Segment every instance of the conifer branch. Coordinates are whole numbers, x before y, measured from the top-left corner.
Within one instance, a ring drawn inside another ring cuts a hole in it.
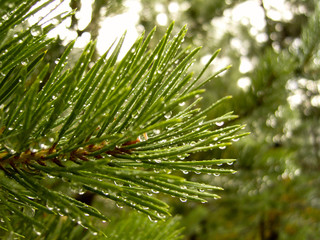
[[[30,31],[12,39],[8,38],[2,45],[0,58],[6,61],[0,68],[0,117],[0,192],[1,218],[4,222],[3,229],[11,229],[10,218],[19,216],[37,227],[43,228],[43,232],[50,231],[44,224],[24,213],[21,209],[29,208],[55,215],[66,216],[73,221],[95,232],[98,231],[87,215],[106,221],[110,220],[96,209],[75,199],[70,193],[64,193],[47,184],[50,179],[63,180],[69,188],[79,192],[85,190],[130,207],[146,214],[155,220],[162,220],[170,216],[169,205],[149,193],[161,193],[177,197],[184,201],[190,200],[202,202],[207,202],[206,198],[220,198],[214,191],[222,188],[185,180],[180,173],[213,174],[235,173],[228,165],[224,168],[218,168],[222,164],[232,164],[235,159],[205,159],[197,162],[190,158],[190,154],[202,151],[208,151],[218,148],[223,149],[247,134],[238,133],[245,126],[239,125],[223,127],[224,123],[238,117],[230,112],[210,120],[206,119],[206,114],[231,97],[225,97],[203,110],[194,108],[200,100],[197,96],[204,91],[200,89],[202,72],[195,79],[190,71],[191,64],[200,48],[192,50],[178,50],[186,33],[186,26],[175,36],[171,39],[171,33],[175,24],[171,24],[166,33],[155,48],[147,52],[147,48],[155,29],[145,38],[139,37],[122,60],[118,60],[120,50],[125,36],[120,39],[113,51],[109,49],[91,68],[89,64],[95,51],[95,43],[90,41],[73,67],[66,69],[67,61],[74,45],[74,41],[68,45],[48,78],[45,77],[49,70],[45,59],[46,47],[52,40],[47,40],[45,34],[47,30],[34,37]],[[0,36],[3,40],[10,27],[18,22],[10,18],[0,25]],[[21,22],[29,13],[18,8],[17,13]],[[219,50],[213,54],[208,64],[217,56]],[[187,100],[189,107],[182,107]],[[15,228],[18,234],[24,234]],[[29,8],[37,1],[33,1]]]

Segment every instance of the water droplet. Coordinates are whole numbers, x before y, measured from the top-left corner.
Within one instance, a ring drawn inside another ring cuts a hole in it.
[[[164,115],[165,118],[168,119],[172,116],[172,112],[170,111],[168,112]]]
[[[120,187],[124,185],[121,183],[119,183],[115,181],[114,180],[114,184],[117,186],[121,186]]]
[[[183,198],[180,198],[180,201],[183,202],[187,202],[187,199]]]
[[[133,119],[137,119],[139,115],[139,113],[138,112],[134,112],[133,114],[132,112],[132,117]]]
[[[160,163],[163,162],[159,159],[156,159],[155,161],[156,163]]]
[[[41,235],[41,231],[40,228],[39,230],[37,226],[33,226],[33,230],[36,234],[36,235],[40,236]]]
[[[182,170],[183,174],[187,174],[190,173],[186,170]]]
[[[42,143],[41,142],[40,147],[42,149],[46,149],[50,147],[46,145]]]
[[[226,146],[220,146],[219,149],[226,149]]]
[[[218,177],[219,175],[220,177],[220,173],[214,173],[214,176]]]
[[[160,134],[160,130],[159,129],[155,129],[153,130],[154,134]]]
[[[200,171],[203,169],[203,166],[199,166],[195,167],[195,170]]]
[[[158,217],[164,219],[162,218],[166,218],[166,215],[161,213],[157,213],[157,215]]]
[[[216,122],[215,124],[218,126],[223,126],[224,124],[223,120],[222,122]]]
[[[9,19],[9,15],[7,14],[6,14],[2,16],[2,18],[5,22],[6,21]]]
[[[121,209],[123,208],[123,205],[119,204],[121,203],[116,203],[116,206]]]
[[[185,102],[181,102],[180,104],[179,102],[179,106],[184,106],[185,104]]]
[[[151,193],[152,192],[156,194],[160,193],[159,192],[158,190],[151,189]]]
[[[109,192],[103,191],[102,191],[105,196],[108,196],[109,194]]]
[[[46,206],[48,210],[52,211],[54,209],[54,205],[50,205],[52,204],[48,201],[47,200]]]
[[[40,35],[42,32],[42,28],[40,26],[36,25],[34,26],[30,29],[30,31],[31,35],[35,37]]]
[[[235,138],[233,139],[231,140],[235,142],[239,141],[239,138]]]
[[[229,162],[226,164],[230,165],[233,165],[233,162]]]
[[[149,215],[148,216],[149,220],[152,222],[157,223],[158,221],[158,220]]]

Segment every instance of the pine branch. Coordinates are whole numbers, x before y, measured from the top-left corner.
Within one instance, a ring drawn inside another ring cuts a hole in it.
[[[146,51],[155,29],[145,38],[139,37],[122,60],[117,60],[125,35],[120,39],[113,51],[109,49],[90,69],[89,64],[95,50],[95,42],[89,42],[73,68],[65,69],[74,44],[70,42],[48,79],[46,76],[49,69],[44,57],[51,40],[47,40],[45,34],[49,30],[44,30],[36,36],[32,35],[31,29],[15,38],[8,38],[2,45],[0,58],[6,61],[1,65],[0,86],[1,117],[0,122],[0,199],[2,228],[8,231],[12,228],[18,234],[24,234],[10,224],[10,220],[18,216],[45,232],[50,230],[36,218],[31,217],[22,210],[28,208],[49,214],[66,216],[75,222],[95,232],[99,231],[92,223],[89,215],[107,222],[108,218],[96,209],[75,199],[72,194],[60,191],[49,184],[50,180],[63,180],[69,189],[79,192],[85,190],[130,207],[146,214],[153,220],[162,220],[170,215],[169,206],[161,200],[148,194],[159,192],[180,198],[183,202],[188,200],[206,202],[206,198],[219,198],[215,191],[223,188],[185,180],[180,173],[212,174],[235,173],[230,167],[222,168],[218,166],[225,163],[232,164],[235,159],[216,159],[192,160],[190,154],[202,151],[208,151],[218,148],[223,149],[247,134],[238,133],[244,126],[238,125],[221,127],[225,122],[237,118],[231,112],[210,120],[206,119],[206,114],[231,97],[225,97],[203,110],[194,108],[200,100],[197,95],[205,91],[198,88],[208,81],[201,82],[202,71],[196,79],[190,71],[192,62],[200,48],[179,50],[186,33],[186,26],[175,37],[169,38],[174,27],[171,23],[166,33],[153,50]],[[10,18],[0,26],[0,36],[4,39],[4,35],[15,22]],[[17,13],[21,22],[29,13],[18,8]],[[218,55],[216,51],[208,64]],[[187,100],[190,106],[182,107]]]

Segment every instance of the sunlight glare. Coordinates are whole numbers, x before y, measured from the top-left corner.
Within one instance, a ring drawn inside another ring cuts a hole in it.
[[[98,37],[97,42],[97,48],[100,55],[102,55],[111,45],[115,40],[120,38],[126,30],[126,36],[121,50],[119,56],[120,59],[123,58],[126,53],[134,42],[138,36],[137,25],[139,21],[139,14],[142,8],[141,4],[139,0],[128,0],[123,4],[127,7],[127,11],[125,13],[106,18],[101,22],[101,26]]]

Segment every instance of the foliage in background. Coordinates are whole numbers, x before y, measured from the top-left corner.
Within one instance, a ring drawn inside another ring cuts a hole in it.
[[[189,71],[200,48],[180,48],[186,33],[186,26],[171,38],[172,23],[154,48],[148,47],[155,30],[138,38],[123,59],[118,59],[124,36],[94,63],[92,59],[95,52],[95,41],[90,41],[74,64],[68,64],[75,41],[70,42],[52,68],[45,58],[49,47],[55,40],[46,38],[46,33],[56,26],[54,19],[64,19],[70,17],[69,13],[45,17],[29,27],[27,19],[52,1],[47,1],[31,9],[38,0],[7,2],[1,16],[0,35],[0,72],[0,206],[1,236],[9,238],[19,237],[53,239],[75,239],[89,230],[92,235],[118,235],[110,231],[105,233],[97,221],[109,221],[108,214],[93,206],[92,198],[97,196],[114,201],[120,208],[124,205],[146,214],[151,221],[163,220],[171,215],[169,206],[164,200],[169,196],[180,198],[181,202],[194,201],[204,204],[207,198],[219,198],[216,192],[223,188],[195,180],[188,180],[182,175],[190,173],[203,174],[210,176],[236,172],[229,166],[236,160],[232,158],[216,158],[206,153],[201,160],[192,158],[193,154],[225,148],[247,134],[239,133],[245,126],[238,124],[226,126],[225,122],[232,121],[238,117],[230,110],[209,119],[207,115],[219,106],[224,106],[230,97],[224,97],[202,110],[198,107],[203,91],[202,86],[216,77],[219,72],[202,79],[205,71],[218,54],[217,49],[199,75]],[[148,228],[158,229],[153,237],[146,232],[140,237],[168,239],[180,238],[180,231],[175,219],[159,225],[149,223]],[[115,230],[124,228],[127,223],[132,229],[145,219],[134,216],[114,226]],[[160,231],[161,226],[166,229]]]
[[[217,78],[206,87],[205,99],[216,99],[226,94],[234,96],[229,107],[239,114],[238,121],[245,121],[252,134],[239,143],[223,151],[221,157],[234,158],[238,152],[242,153],[234,166],[239,172],[231,178],[227,176],[210,179],[213,184],[222,184],[225,188],[222,199],[215,201],[204,210],[202,206],[186,207],[177,206],[177,212],[184,214],[183,225],[188,226],[188,239],[260,239],[264,240],[279,239],[316,239],[320,234],[319,201],[320,193],[318,189],[320,161],[320,133],[319,122],[320,110],[319,49],[320,11],[318,1],[310,0],[301,1],[291,0],[279,1],[257,0],[222,1],[177,0],[173,1],[142,1],[144,11],[140,19],[145,29],[149,29],[159,14],[166,14],[169,21],[175,18],[177,26],[188,24],[192,34],[187,35],[186,42],[204,46],[203,59],[208,57],[204,54],[219,46],[223,49],[216,62],[231,62],[233,67],[222,76]],[[193,222],[194,216],[198,217],[197,225]],[[245,13],[253,5],[255,10]],[[178,5],[178,12],[172,11]],[[257,29],[257,22],[261,23]]]

